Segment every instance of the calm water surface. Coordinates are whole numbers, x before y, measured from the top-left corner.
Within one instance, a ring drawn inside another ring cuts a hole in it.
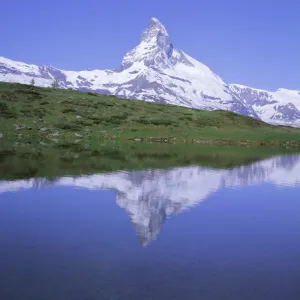
[[[184,167],[162,170],[150,170],[89,175],[74,178],[68,177],[52,179],[34,178],[28,180],[0,181],[0,300],[56,300],[129,299],[133,300],[156,299],[213,300],[217,299],[244,300],[300,300],[300,155],[291,155],[272,158],[229,170],[198,167]]]

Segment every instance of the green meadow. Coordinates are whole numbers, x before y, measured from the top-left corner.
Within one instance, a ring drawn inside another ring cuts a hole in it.
[[[43,143],[54,146],[75,143],[85,145],[108,139],[146,141],[170,143],[200,143],[246,145],[269,147],[299,148],[300,142],[300,129],[280,126],[275,127],[258,120],[226,111],[207,111],[192,109],[171,105],[154,103],[136,100],[129,100],[119,99],[113,96],[108,96],[71,90],[44,88],[27,85],[8,83],[0,83],[0,122],[1,144],[4,140],[14,143]]]

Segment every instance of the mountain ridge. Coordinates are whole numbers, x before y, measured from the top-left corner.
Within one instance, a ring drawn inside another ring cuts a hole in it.
[[[86,91],[92,91],[103,94],[114,95],[118,97],[179,105],[192,108],[208,110],[227,110],[260,119],[268,123],[282,125],[300,126],[300,92],[282,89],[275,93],[251,88],[240,85],[228,84],[208,67],[190,56],[181,50],[175,48],[171,42],[166,28],[155,18],[151,18],[147,27],[144,31],[138,45],[126,53],[119,68],[115,70],[94,70],[72,71],[61,70],[51,66],[38,66],[14,61],[0,56],[0,81],[10,82],[29,83],[33,77],[38,86],[50,86],[55,77],[59,80],[61,88],[71,88]]]

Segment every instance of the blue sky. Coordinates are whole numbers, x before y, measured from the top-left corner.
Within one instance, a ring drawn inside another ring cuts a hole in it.
[[[124,54],[137,44],[143,31],[151,17],[156,17],[165,25],[175,47],[181,49],[198,60],[207,65],[227,82],[236,83],[272,90],[282,87],[293,89],[300,89],[300,1],[243,0],[177,1],[153,0],[149,1],[135,0],[120,1],[112,0],[108,1],[100,0],[96,1],[36,0],[2,0],[1,5],[1,16],[0,20],[1,32],[0,55],[16,60],[37,64],[50,65],[63,69],[76,70],[91,68],[101,69],[118,67]]]

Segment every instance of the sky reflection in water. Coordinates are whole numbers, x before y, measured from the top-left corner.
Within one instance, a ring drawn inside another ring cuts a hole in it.
[[[72,178],[16,180],[0,182],[0,241],[0,299],[193,299],[300,299],[300,196],[300,155],[280,156],[229,170],[219,170],[200,167],[186,167],[163,170],[150,170],[129,172],[125,171]]]

